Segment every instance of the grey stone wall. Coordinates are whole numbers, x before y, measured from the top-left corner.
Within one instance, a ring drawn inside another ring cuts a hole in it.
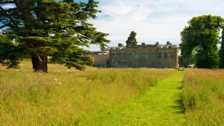
[[[110,54],[109,60],[110,64],[111,67],[120,68],[129,68],[127,67],[136,68],[147,67],[152,68],[150,67],[157,68],[177,68],[178,66],[178,48],[176,47],[132,47],[130,48],[126,48],[118,49],[120,48],[112,49],[111,49],[109,54]]]
[[[99,67],[109,67],[110,66],[109,63],[109,54],[108,53],[104,53],[96,52],[97,53],[93,53],[87,54],[93,58],[94,66]]]

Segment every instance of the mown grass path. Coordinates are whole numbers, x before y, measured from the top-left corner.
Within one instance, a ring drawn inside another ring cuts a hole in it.
[[[150,125],[162,125],[166,126],[170,125],[175,126],[179,126],[183,125],[184,121],[184,116],[183,109],[181,101],[181,91],[182,93],[181,86],[182,86],[181,82],[183,79],[184,72],[176,72],[176,73],[165,79],[158,82],[158,84],[154,87],[150,88],[150,90],[142,97],[138,100],[140,106],[145,106],[142,108],[146,110],[144,111],[149,114],[147,118],[147,124]]]
[[[119,126],[180,126],[184,125],[185,120],[185,116],[182,109],[183,108],[180,101],[181,97],[180,96],[182,91],[181,89],[184,72],[175,72],[175,73],[168,77],[158,82],[155,86],[151,87],[146,91],[135,99],[130,101],[126,104],[121,106],[111,106],[109,111],[108,109],[107,111],[107,115],[106,113],[102,115],[101,116],[100,120],[97,120],[98,124],[95,125]]]

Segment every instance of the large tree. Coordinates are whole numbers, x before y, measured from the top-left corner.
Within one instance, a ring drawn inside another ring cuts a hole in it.
[[[205,16],[193,17],[188,23],[188,24],[181,33],[182,41],[180,45],[181,51],[181,56],[184,60],[185,61],[185,65],[192,63],[192,59],[195,59],[195,63],[197,67],[202,68],[215,68],[219,67],[219,63],[220,63],[218,51],[218,46],[220,35],[220,31],[222,28],[223,22],[223,18],[219,16],[203,15]]]
[[[127,47],[135,47],[137,45],[136,34],[137,36],[136,32],[132,31],[131,32],[126,42]]]
[[[220,68],[224,68],[224,28],[222,31],[221,43],[221,47],[219,52],[220,58]]]
[[[90,0],[87,2],[76,2],[73,0],[0,0],[0,27],[3,31],[1,37],[0,50],[0,63],[7,65],[9,67],[16,67],[21,59],[28,56],[31,57],[34,71],[40,71],[47,72],[47,66],[48,58],[50,57],[52,61],[59,63],[64,64],[69,67],[74,67],[81,70],[84,69],[84,65],[91,64],[91,58],[82,54],[86,51],[81,47],[85,46],[89,46],[91,44],[98,44],[102,47],[106,46],[106,43],[110,41],[105,38],[107,34],[100,32],[96,30],[93,25],[88,22],[91,18],[96,18],[96,13],[100,12],[97,8],[98,3],[94,0]]]

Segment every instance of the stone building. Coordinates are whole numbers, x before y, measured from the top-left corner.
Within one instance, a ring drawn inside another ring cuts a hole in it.
[[[107,52],[92,52],[87,54],[93,58],[94,66],[99,67],[109,67],[109,51],[105,51]]]
[[[166,45],[159,45],[159,43],[146,45],[148,44],[143,43],[140,45],[138,45],[130,47],[123,46],[122,44],[119,44],[118,47],[112,48],[109,51],[109,53],[102,53],[98,52],[91,55],[94,59],[94,62],[95,66],[105,67],[120,68],[177,68],[178,66],[178,47],[177,47],[169,42],[168,41]]]

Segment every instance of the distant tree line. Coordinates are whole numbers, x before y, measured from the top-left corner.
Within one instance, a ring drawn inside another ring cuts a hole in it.
[[[204,15],[202,16],[194,17],[189,21],[187,26],[185,27],[181,33],[181,39],[180,50],[181,48],[180,65],[181,65],[186,67],[191,64],[195,64],[197,68],[224,68],[224,19],[220,16]]]

